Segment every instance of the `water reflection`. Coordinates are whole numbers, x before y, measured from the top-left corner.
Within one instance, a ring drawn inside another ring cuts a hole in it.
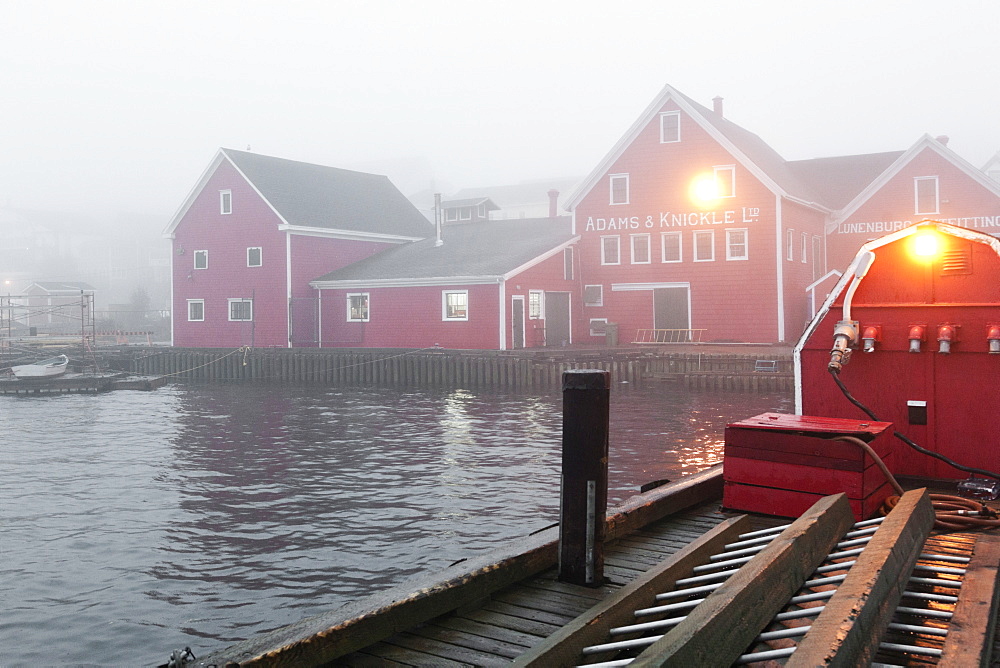
[[[4,564],[0,566],[0,596],[13,604],[0,622],[0,664],[90,663],[99,648],[101,663],[136,664],[162,663],[170,649],[190,645],[197,654],[337,606],[425,571],[435,570],[557,521],[562,409],[559,393],[537,396],[467,391],[207,385],[168,387],[154,393],[123,392],[97,397],[41,398],[29,401],[0,397],[0,428],[4,428],[1,517],[5,530]],[[619,388],[612,391],[609,499],[613,502],[634,494],[642,483],[698,470],[721,456],[722,429],[727,422],[768,410],[789,410],[785,397],[686,393],[675,388]]]

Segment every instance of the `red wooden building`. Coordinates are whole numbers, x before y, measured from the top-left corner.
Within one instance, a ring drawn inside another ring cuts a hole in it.
[[[505,349],[573,343],[571,326],[573,297],[579,294],[578,269],[568,217],[472,223],[442,228],[440,236],[392,248],[318,278],[310,283],[319,290],[321,306],[321,346],[426,348],[436,346],[453,349]]]
[[[1000,223],[1000,190],[995,183],[947,148],[945,138],[923,137],[907,151],[786,162],[759,137],[724,118],[721,97],[709,110],[667,85],[568,201],[580,241],[581,280],[584,288],[574,327],[580,341],[599,341],[601,321],[618,323],[623,341],[643,338],[643,330],[668,330],[708,341],[783,342],[795,339],[861,243],[929,216],[984,230]]]
[[[434,233],[430,224],[385,177],[227,149],[220,149],[166,229],[165,235],[172,239],[172,265],[173,345],[190,347],[285,346],[316,346],[318,342],[318,299],[308,282],[318,276],[370,256],[390,246],[416,241]]]

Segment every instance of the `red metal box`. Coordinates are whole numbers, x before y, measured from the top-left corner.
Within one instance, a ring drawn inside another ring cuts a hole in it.
[[[765,413],[727,426],[725,432],[723,505],[729,509],[788,517],[798,517],[822,496],[845,492],[856,518],[863,519],[872,516],[892,490],[885,476],[872,457],[854,443],[832,440],[836,436],[851,436],[866,442],[892,471],[894,450],[892,423],[769,413]]]

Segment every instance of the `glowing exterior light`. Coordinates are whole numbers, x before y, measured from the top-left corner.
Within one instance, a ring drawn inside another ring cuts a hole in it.
[[[923,232],[915,236],[913,242],[913,253],[919,257],[926,259],[930,259],[938,254],[940,245],[940,240],[937,234],[932,232]]]
[[[714,175],[709,174],[697,176],[693,179],[689,188],[689,196],[693,204],[700,207],[711,207],[719,198],[719,189]]]

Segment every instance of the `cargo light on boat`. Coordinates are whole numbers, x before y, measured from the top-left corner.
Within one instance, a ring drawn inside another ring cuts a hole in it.
[[[940,250],[941,244],[941,240],[938,233],[931,231],[926,231],[918,234],[913,237],[912,246],[912,250],[915,256],[922,259],[929,260],[937,256]]]
[[[864,327],[862,336],[863,346],[863,351],[866,353],[870,353],[875,351],[875,346],[876,342],[881,340],[881,326],[875,325]]]
[[[987,336],[990,354],[1000,354],[1000,325],[994,324],[990,324],[988,327],[988,331]]]
[[[937,339],[939,343],[939,348],[938,352],[941,354],[950,354],[951,350],[951,344],[957,341],[957,325],[947,324],[943,324],[938,327],[938,334]]]
[[[909,353],[921,353],[921,344],[925,339],[925,325],[910,325],[908,335],[909,343]]]

